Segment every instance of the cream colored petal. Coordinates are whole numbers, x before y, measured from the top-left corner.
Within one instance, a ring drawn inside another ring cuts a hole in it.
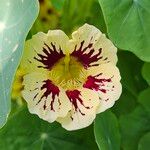
[[[75,130],[83,128],[88,126],[92,123],[96,116],[96,112],[97,108],[99,105],[99,98],[97,93],[92,91],[93,90],[86,89],[82,88],[84,89],[78,89],[81,93],[80,97],[83,102],[83,104],[81,104],[77,99],[77,104],[78,108],[75,110],[74,106],[72,104],[72,109],[65,118],[58,118],[57,121],[62,124],[62,127],[68,130]]]
[[[96,79],[94,83],[94,78],[90,83],[90,80],[88,84],[87,81],[84,85],[85,88],[89,88],[98,92],[100,99],[100,103],[99,108],[97,112],[99,113],[104,111],[109,108],[113,106],[116,100],[118,100],[120,96],[122,91],[122,87],[120,81],[121,78],[120,75],[118,68],[110,63],[106,64],[104,64],[96,67],[92,67],[87,70],[88,72],[88,76],[96,77]],[[100,76],[97,76],[98,75]]]
[[[76,47],[76,51],[80,51],[81,49],[80,55],[81,55],[82,51],[83,53],[81,57],[78,55],[77,57],[80,57],[81,63],[83,60],[83,63],[90,63],[90,65],[101,64],[102,64],[110,62],[114,64],[116,64],[117,60],[117,54],[116,56],[117,49],[109,39],[107,39],[105,35],[101,33],[101,31],[95,27],[91,25],[87,24],[85,24],[72,34],[72,40],[70,40],[70,42],[72,45],[72,50],[71,52],[75,51],[75,47]],[[89,58],[84,54],[89,54],[91,53],[91,54]],[[82,49],[81,47],[82,43],[83,44]],[[85,51],[84,48],[85,48],[87,49]],[[95,50],[94,51],[94,52],[91,51]],[[86,60],[89,59],[89,61]],[[87,48],[85,47],[89,47]],[[95,55],[95,59],[94,57]]]
[[[110,108],[114,105],[116,100],[118,100],[122,92],[122,86],[120,82],[114,82],[113,84],[115,88],[114,87],[113,91],[109,91],[106,96],[104,93],[99,92],[99,97],[101,98],[100,100],[100,104],[98,109],[97,112],[98,113],[102,112]]]
[[[20,65],[20,68],[22,68],[26,71],[24,72],[30,73],[28,72],[33,72],[39,69],[39,68],[36,67],[42,64],[41,63],[37,61],[35,61],[34,57],[38,54],[36,53],[40,53],[41,52],[42,54],[43,44],[44,46],[44,41],[48,40],[47,39],[47,35],[45,33],[41,32],[38,33],[32,37],[33,38],[25,42],[25,45],[23,54]]]
[[[52,43],[51,42],[55,44],[57,49],[59,49],[60,46],[62,50],[64,54],[65,54],[65,53],[68,48],[69,38],[63,31],[59,30],[49,30],[47,36],[48,34],[48,43]]]
[[[51,92],[45,96],[43,96],[47,90],[47,89],[43,88],[44,82],[42,81],[46,81],[48,78],[47,74],[39,73],[32,73],[25,76],[24,79],[23,86],[24,84],[24,89],[22,92],[23,98],[26,100],[30,113],[37,114],[40,118],[49,122],[52,122],[56,120],[58,116],[59,117],[65,117],[70,109],[71,109],[71,105],[63,89],[59,88],[59,92],[57,92],[58,88],[59,87],[52,87],[55,88],[54,91],[55,92],[59,94],[55,94],[54,99],[53,97],[53,93]],[[51,90],[52,86],[54,86],[55,85],[49,85],[48,88],[48,90]]]
[[[69,40],[68,36],[62,31],[60,30],[49,30],[47,34],[40,32],[33,36],[32,39],[28,40],[25,44],[24,52],[23,57],[21,63],[21,68],[24,68],[27,72],[40,71],[44,68],[42,67],[39,68],[39,66],[43,66],[45,65],[41,62],[36,60],[38,59],[42,59],[37,55],[39,54],[43,56],[47,56],[47,54],[42,50],[45,49],[48,53],[53,55],[50,59],[49,61],[53,61],[57,56],[53,54],[49,51],[49,47],[53,52],[56,48],[56,52],[59,54],[61,50],[63,55],[65,52],[68,46]],[[34,58],[36,57],[37,59]],[[46,59],[45,57],[44,59]],[[54,46],[56,47],[53,47]]]

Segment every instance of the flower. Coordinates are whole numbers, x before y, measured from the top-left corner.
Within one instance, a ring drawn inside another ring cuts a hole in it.
[[[72,39],[70,40],[64,32],[60,30],[51,30],[46,34],[41,32],[32,37],[32,39],[27,41],[25,45],[25,50],[22,62],[27,73],[24,77],[23,83],[24,87],[22,94],[28,105],[30,113],[37,114],[41,118],[49,122],[58,121],[66,130],[75,130],[89,126],[95,118],[97,113],[100,113],[113,106],[115,102],[120,96],[122,90],[120,80],[120,73],[116,66],[117,58],[116,54],[117,50],[110,40],[95,27],[91,25],[85,24],[72,34]]]

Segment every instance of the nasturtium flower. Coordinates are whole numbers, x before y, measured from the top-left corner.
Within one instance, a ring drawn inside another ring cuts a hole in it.
[[[24,87],[22,94],[28,105],[29,111],[34,114],[37,114],[41,118],[49,122],[58,121],[66,130],[76,130],[90,125],[96,117],[96,114],[104,111],[113,106],[115,102],[120,96],[122,90],[120,80],[120,74],[118,69],[116,66],[117,58],[116,54],[117,50],[110,40],[95,27],[91,25],[85,24],[72,34],[72,39],[69,39],[67,35],[61,30],[49,30],[47,34],[41,32],[33,36],[32,39],[27,41],[25,45],[25,50],[22,62],[27,73],[24,77],[23,83]]]

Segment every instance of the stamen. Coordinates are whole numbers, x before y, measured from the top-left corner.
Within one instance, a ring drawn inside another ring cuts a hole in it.
[[[82,85],[85,81],[87,76],[87,72],[86,71],[80,63],[74,58],[69,55],[67,55],[58,62],[49,73],[49,76],[52,81],[57,85],[61,87],[66,90],[67,89],[71,89],[69,90],[75,89],[81,87],[82,87]]]
[[[65,73],[69,73],[69,66],[70,60],[70,56],[71,55],[67,54],[64,59],[65,65]]]

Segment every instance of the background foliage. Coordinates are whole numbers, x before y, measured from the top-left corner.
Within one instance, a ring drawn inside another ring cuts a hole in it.
[[[87,0],[40,0],[40,10],[38,18],[36,19],[38,11],[38,4],[36,0],[24,0],[24,4],[20,2],[23,0],[8,0],[6,1],[2,0],[0,3],[0,24],[3,19],[6,10],[9,20],[7,23],[7,28],[1,32],[0,30],[0,90],[0,126],[2,126],[6,121],[10,106],[10,90],[9,88],[15,71],[18,65],[25,37],[28,33],[27,39],[31,38],[32,35],[40,31],[46,32],[50,29],[62,29],[69,35],[77,28],[85,23],[93,24],[108,36],[118,48],[118,64],[122,78],[123,91],[121,96],[114,106],[114,107],[98,115],[93,125],[87,128],[81,130],[70,132],[63,129],[56,123],[50,124],[29,113],[24,102],[20,105],[18,104],[18,100],[12,101],[12,109],[7,123],[0,131],[0,150],[57,150],[61,149],[70,150],[80,149],[78,150],[99,150],[149,150],[150,144],[150,61],[150,40],[149,36],[150,32],[150,0]],[[5,37],[11,38],[13,43],[19,43],[16,53],[12,54],[12,50],[14,45],[10,46],[6,43]],[[22,36],[14,36],[20,29],[23,33]],[[4,5],[10,5],[12,11],[8,11]],[[28,32],[35,18],[36,20],[29,33]],[[8,56],[7,61],[4,61],[4,56]],[[14,63],[9,63],[13,57],[14,59]],[[9,80],[8,81],[3,78],[8,76]]]

